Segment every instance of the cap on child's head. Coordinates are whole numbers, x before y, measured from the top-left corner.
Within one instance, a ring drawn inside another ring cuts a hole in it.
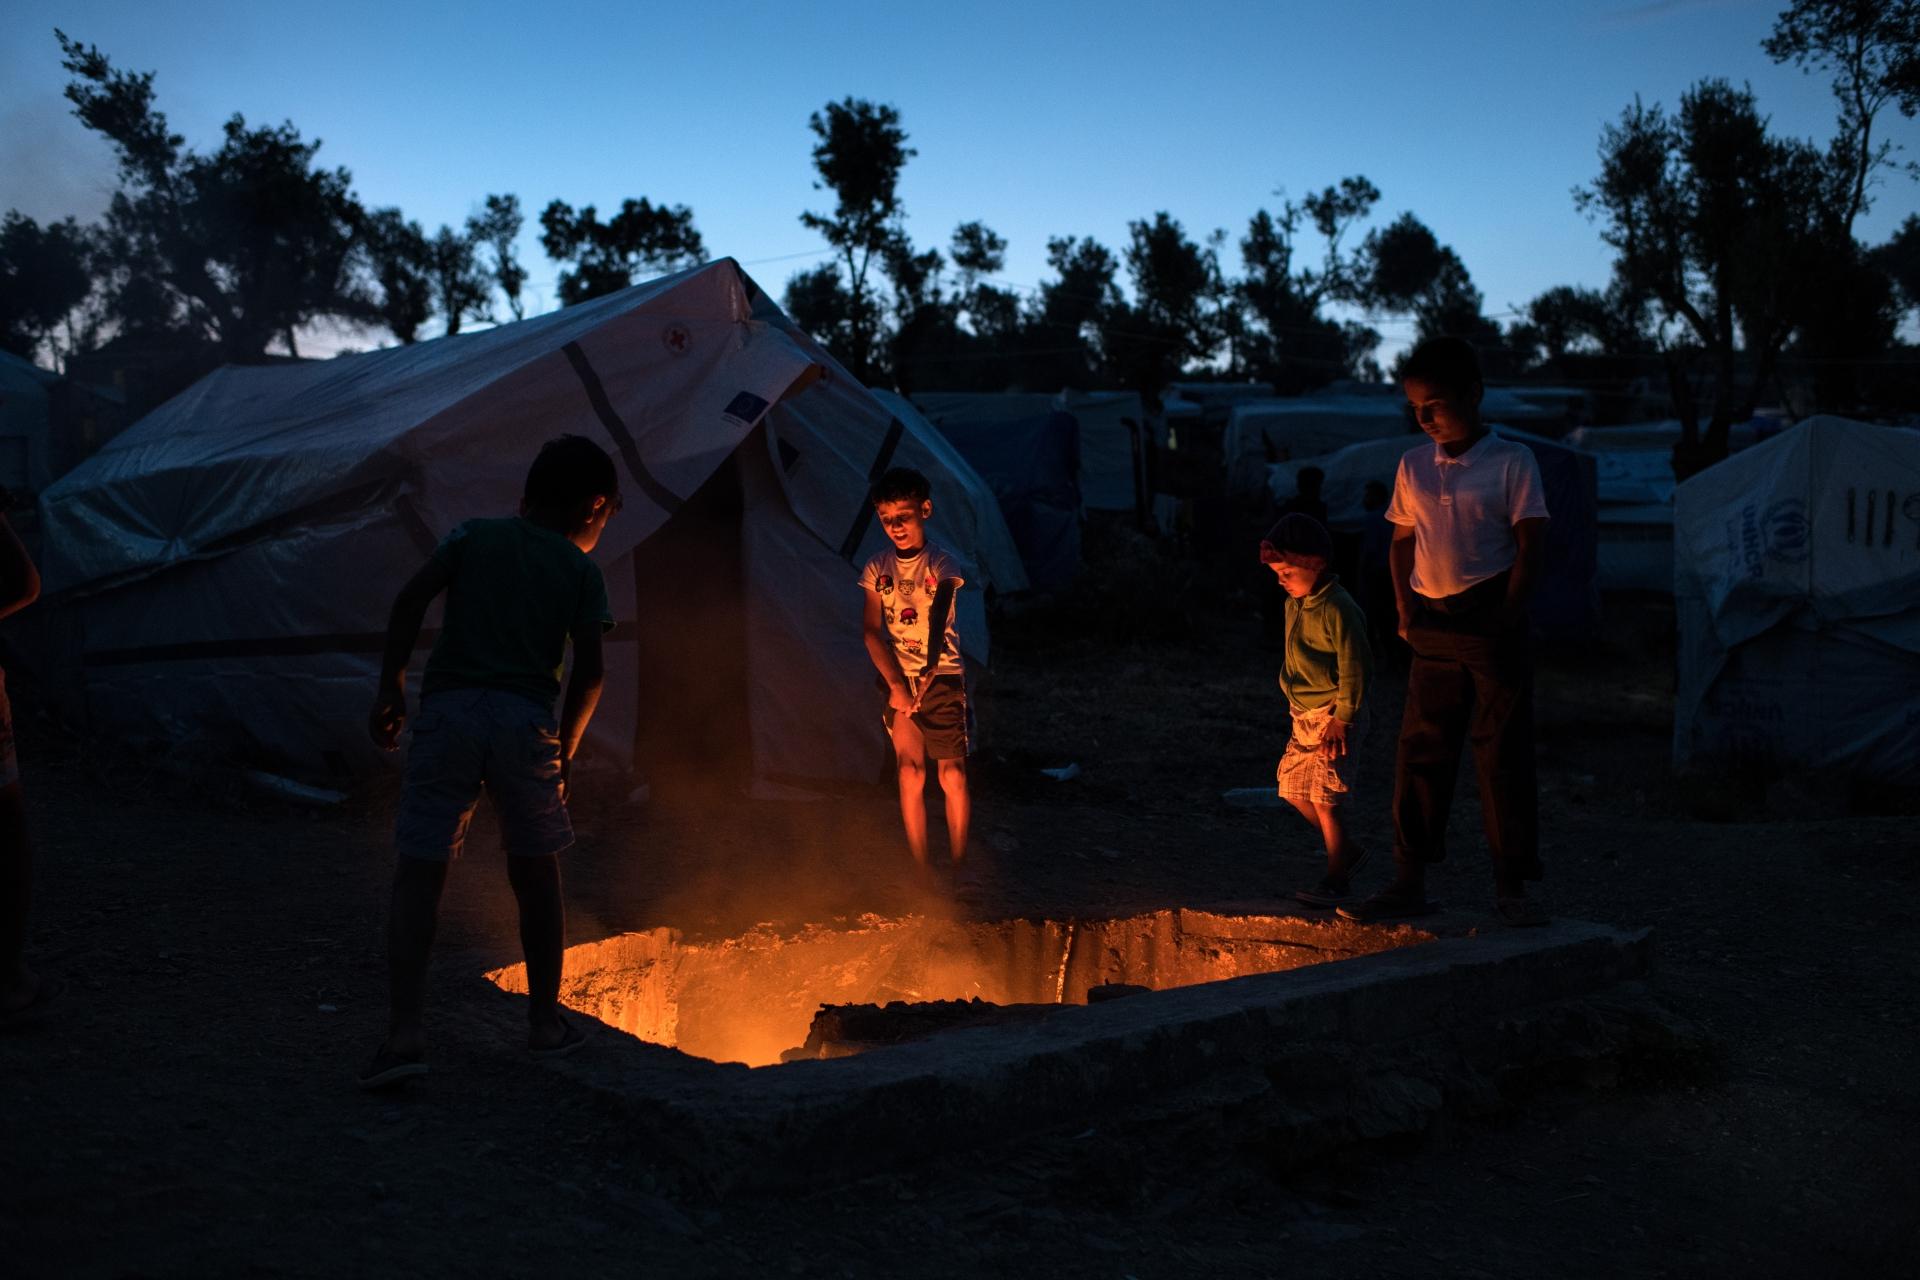
[[[1316,561],[1322,569],[1331,561],[1333,547],[1330,534],[1317,519],[1296,511],[1283,516],[1270,530],[1260,545],[1260,560],[1264,563],[1274,563],[1286,558],[1305,563]]]
[[[929,501],[931,494],[931,484],[927,477],[919,471],[905,467],[894,467],[885,472],[874,486],[872,493],[872,503],[903,501],[918,503]]]
[[[566,434],[555,438],[543,446],[527,472],[523,500],[529,508],[564,508],[598,496],[612,497],[618,493],[617,474],[610,455],[599,445],[584,436]]]

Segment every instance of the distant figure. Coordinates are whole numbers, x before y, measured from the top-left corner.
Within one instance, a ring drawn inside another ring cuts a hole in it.
[[[65,980],[35,973],[26,963],[32,856],[10,709],[5,692],[4,674],[0,672],[0,1029],[22,1025],[37,1019],[64,990]],[[13,494],[0,487],[0,617],[8,616],[35,602],[41,589],[38,571],[4,513],[13,507]]]
[[[863,638],[886,698],[882,714],[896,757],[900,808],[910,854],[921,870],[929,869],[925,788],[927,761],[933,760],[944,800],[952,866],[966,885],[972,881],[965,860],[970,828],[970,802],[966,764],[969,747],[964,669],[955,620],[954,595],[964,582],[960,564],[951,554],[927,540],[926,523],[934,513],[929,480],[916,470],[895,467],[884,474],[873,490],[874,511],[893,548],[876,553],[864,566],[858,582],[865,595]]]
[[[1386,518],[1396,526],[1389,554],[1401,636],[1414,651],[1397,757],[1394,802],[1396,879],[1384,892],[1340,912],[1353,920],[1370,921],[1421,915],[1434,909],[1424,893],[1425,868],[1445,857],[1445,830],[1462,748],[1472,741],[1486,836],[1494,861],[1496,911],[1510,925],[1544,925],[1547,916],[1526,893],[1526,882],[1541,878],[1527,606],[1543,572],[1548,515],[1537,465],[1530,449],[1492,436],[1479,415],[1484,386],[1477,355],[1465,340],[1440,336],[1417,345],[1400,372],[1404,393],[1418,423],[1433,443],[1409,450],[1400,461]]]
[[[568,435],[545,444],[528,471],[519,517],[470,520],[454,530],[399,593],[390,616],[383,669],[368,728],[377,745],[392,751],[406,718],[405,674],[427,607],[446,591],[445,621],[426,667],[399,808],[395,841],[397,857],[389,930],[392,1011],[388,1036],[357,1080],[363,1088],[378,1088],[427,1073],[423,1019],[429,954],[449,861],[460,853],[483,787],[498,811],[510,882],[516,897],[529,986],[529,1050],[538,1056],[561,1056],[581,1046],[584,1035],[558,1012],[565,926],[557,854],[574,842],[567,803],[571,763],[598,701],[603,677],[602,637],[613,624],[602,572],[588,556],[621,503],[614,465],[604,449],[584,437]],[[559,723],[552,713],[570,640],[574,659]]]
[[[1324,526],[1328,523],[1328,509],[1321,496],[1325,475],[1321,468],[1313,466],[1304,466],[1296,473],[1296,494],[1279,505],[1278,514],[1282,516],[1296,513],[1308,516]]]
[[[1324,526],[1312,517],[1292,512],[1280,518],[1260,547],[1260,556],[1285,594],[1285,653],[1278,679],[1292,718],[1290,737],[1276,772],[1277,792],[1314,826],[1323,839],[1328,869],[1315,888],[1296,890],[1293,896],[1311,907],[1334,907],[1350,900],[1352,876],[1366,860],[1367,851],[1352,841],[1342,816],[1358,770],[1355,750],[1369,723],[1365,697],[1373,666],[1365,616],[1329,569],[1333,543]]]
[[[1359,556],[1357,588],[1360,600],[1369,620],[1370,636],[1377,652],[1398,643],[1393,622],[1396,616],[1391,575],[1390,554],[1394,526],[1385,516],[1391,492],[1387,485],[1377,480],[1366,482],[1362,496],[1363,519]]]

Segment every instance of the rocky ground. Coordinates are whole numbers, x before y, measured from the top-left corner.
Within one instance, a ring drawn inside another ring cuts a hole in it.
[[[1411,1144],[1352,1151],[1305,1174],[1277,1175],[1268,1154],[1226,1132],[1032,1132],[812,1195],[712,1199],[663,1175],[671,1154],[642,1148],[595,1099],[524,1059],[510,1002],[477,976],[516,954],[510,897],[485,824],[450,886],[436,961],[434,1075],[398,1096],[361,1095],[351,1077],[378,1037],[385,1008],[381,952],[392,786],[318,815],[252,798],[215,774],[189,781],[25,718],[21,736],[40,859],[33,960],[73,985],[48,1021],[0,1038],[0,1255],[18,1276],[473,1274],[1256,1276],[1319,1270],[1359,1276],[1907,1275],[1920,1257],[1920,1026],[1917,820],[1901,796],[1856,814],[1814,789],[1677,786],[1667,775],[1671,615],[1654,601],[1614,600],[1604,634],[1542,660],[1541,759],[1549,901],[1556,913],[1657,930],[1658,997],[1713,1038],[1714,1061],[1684,1078],[1542,1093],[1496,1122],[1448,1125]],[[1227,789],[1267,785],[1285,724],[1257,619],[1243,603],[1180,612],[1154,583],[1084,596],[1008,623],[980,707],[989,745],[975,772],[988,913],[1122,912],[1269,899],[1317,874],[1318,850],[1290,814],[1223,802]],[[775,805],[668,795],[634,810],[611,779],[586,777],[578,806],[581,842],[565,861],[574,939],[662,923],[705,934],[911,905],[885,790],[819,805]],[[1387,783],[1402,684],[1390,671],[1380,681],[1358,826],[1385,855]],[[1490,895],[1470,788],[1435,892],[1466,906]],[[1039,770],[1072,763],[1080,775],[1056,782]]]

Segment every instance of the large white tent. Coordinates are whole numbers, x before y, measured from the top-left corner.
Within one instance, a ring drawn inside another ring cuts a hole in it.
[[[755,785],[827,783],[876,777],[885,756],[860,629],[856,566],[883,543],[866,500],[871,480],[890,464],[925,470],[943,495],[943,532],[981,588],[1019,589],[1023,572],[990,493],[943,442],[889,411],[791,323],[729,258],[524,322],[448,339],[291,366],[219,369],[134,426],[44,495],[49,611],[36,650],[46,664],[66,655],[79,669],[49,673],[48,688],[98,729],[153,743],[197,742],[302,774],[358,772],[375,754],[362,728],[392,595],[447,530],[468,517],[512,513],[537,446],[563,431],[590,436],[615,455],[627,502],[598,547],[619,626],[609,647],[608,686],[589,738],[595,756],[626,763],[656,707],[650,691],[719,678],[695,643],[674,645],[677,630],[722,619],[739,654],[737,702],[743,711]],[[707,533],[727,545],[689,573],[663,561],[663,547],[696,549]],[[977,591],[962,639],[972,658],[987,656]],[[660,670],[659,652],[675,653],[678,669]]]
[[[1835,770],[1891,783],[1920,784],[1920,432],[1818,416],[1689,478],[1675,490],[1675,592],[1680,645],[1674,745],[1676,767]]]

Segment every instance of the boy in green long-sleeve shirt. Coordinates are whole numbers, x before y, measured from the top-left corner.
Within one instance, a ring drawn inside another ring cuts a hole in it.
[[[1261,544],[1260,558],[1274,573],[1285,595],[1285,654],[1278,680],[1293,719],[1290,739],[1276,771],[1278,794],[1318,829],[1328,858],[1327,872],[1315,888],[1296,891],[1293,896],[1309,906],[1335,907],[1351,899],[1351,877],[1368,855],[1348,835],[1341,808],[1350,797],[1358,766],[1354,750],[1369,724],[1364,700],[1373,665],[1365,614],[1328,569],[1333,545],[1326,528],[1310,516],[1294,512],[1281,518]]]

